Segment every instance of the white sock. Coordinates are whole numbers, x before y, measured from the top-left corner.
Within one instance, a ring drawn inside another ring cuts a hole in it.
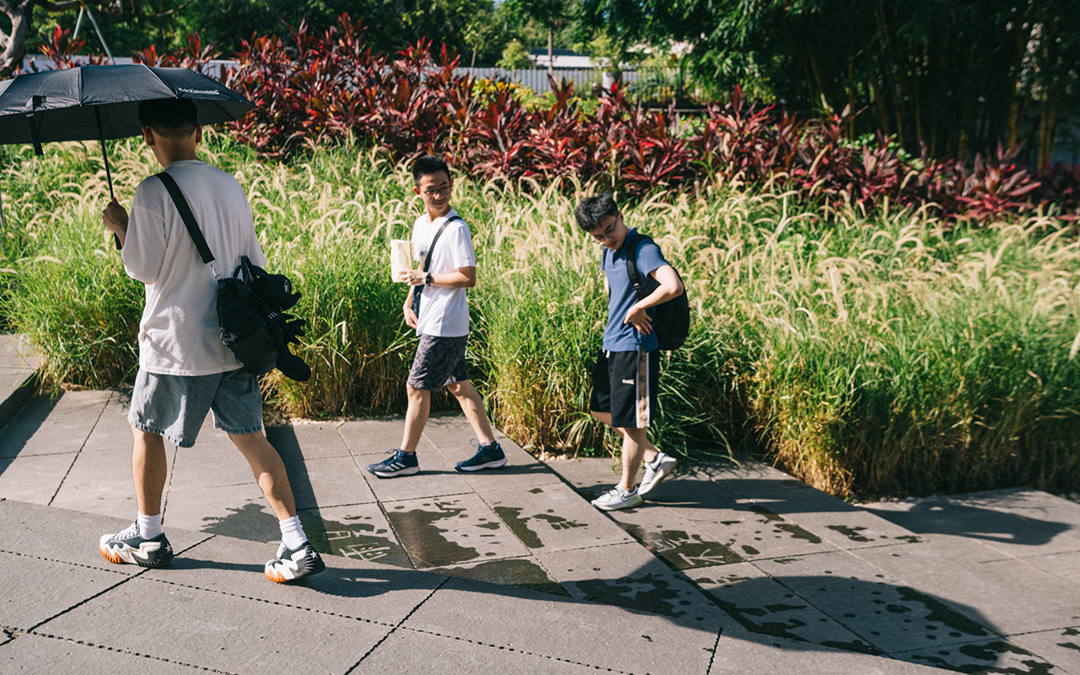
[[[140,536],[144,539],[153,539],[162,533],[162,514],[150,515],[146,515],[139,513],[137,517],[137,521]]]
[[[307,539],[300,522],[299,516],[295,516],[285,520],[279,521],[280,528],[283,542],[288,549],[295,550],[299,548],[307,541]]]

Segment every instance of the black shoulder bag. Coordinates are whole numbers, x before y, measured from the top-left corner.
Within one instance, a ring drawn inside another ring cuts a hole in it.
[[[458,220],[463,221],[463,218],[456,214],[451,218],[446,218],[434,236],[426,254],[423,265],[423,270],[426,274],[429,269],[435,245],[439,238],[450,222]],[[413,286],[412,294],[411,307],[418,320],[419,319],[421,295],[423,291],[424,285]]]
[[[261,375],[277,368],[289,378],[299,381],[310,379],[311,370],[301,359],[290,352],[288,343],[299,344],[299,337],[303,335],[305,321],[283,312],[298,302],[301,294],[293,293],[289,280],[283,275],[271,275],[253,264],[243,255],[232,277],[222,278],[213,264],[215,259],[182,192],[174,179],[164,171],[156,175],[166,187],[189,233],[204,264],[209,265],[218,283],[216,302],[222,342],[230,349],[248,372]]]

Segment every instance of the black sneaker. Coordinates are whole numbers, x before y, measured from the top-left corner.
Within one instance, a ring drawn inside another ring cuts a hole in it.
[[[418,460],[415,452],[408,453],[398,449],[389,451],[393,456],[381,462],[367,466],[366,471],[380,478],[388,478],[403,475],[411,475],[419,472]]]
[[[126,563],[148,568],[161,568],[170,564],[174,557],[173,551],[169,542],[163,533],[152,539],[145,539],[140,536],[137,523],[133,523],[128,529],[114,535],[107,534],[102,536],[99,542],[99,550],[102,556],[110,562],[121,564]]]
[[[467,460],[455,464],[455,469],[460,472],[475,471],[491,468],[498,468],[504,466],[506,463],[505,455],[498,442],[493,442],[485,446],[481,444],[474,456]]]
[[[321,557],[307,541],[299,549],[293,550],[286,547],[284,543],[280,544],[275,558],[266,563],[264,571],[266,577],[270,580],[277,583],[284,583],[298,580],[319,573],[325,569],[325,565]]]

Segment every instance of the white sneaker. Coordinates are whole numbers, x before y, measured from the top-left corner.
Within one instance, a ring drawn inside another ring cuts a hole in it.
[[[645,495],[658,485],[674,468],[676,463],[676,459],[661,452],[659,452],[652,463],[644,463],[645,470],[643,478],[638,490],[638,494]]]
[[[643,500],[640,496],[637,487],[632,491],[626,491],[618,486],[590,503],[600,510],[607,511],[632,508],[641,504]]]

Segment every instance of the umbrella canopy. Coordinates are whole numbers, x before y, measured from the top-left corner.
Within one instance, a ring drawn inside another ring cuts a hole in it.
[[[0,144],[33,143],[38,147],[43,142],[118,139],[142,134],[138,119],[138,104],[145,100],[179,98],[193,99],[196,104],[199,124],[211,124],[234,120],[255,107],[252,103],[210,77],[185,68],[160,68],[137,64],[126,65],[88,66],[27,74],[0,83]]]

